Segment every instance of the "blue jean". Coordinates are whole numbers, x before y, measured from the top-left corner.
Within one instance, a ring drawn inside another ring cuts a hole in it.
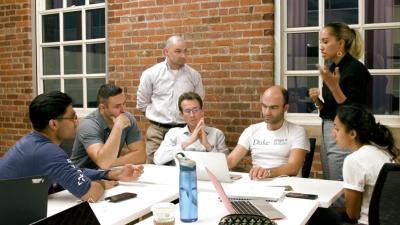
[[[343,164],[345,157],[351,153],[350,149],[341,148],[337,146],[335,139],[332,134],[332,131],[334,127],[334,124],[332,120],[323,120],[322,127],[322,140],[320,153],[321,161],[323,172],[324,179],[332,180],[336,180],[343,181],[342,170]]]

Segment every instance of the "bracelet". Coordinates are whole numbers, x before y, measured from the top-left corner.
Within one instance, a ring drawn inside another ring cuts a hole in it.
[[[267,175],[267,178],[270,178],[272,174],[271,171],[271,169],[267,169],[266,171]]]

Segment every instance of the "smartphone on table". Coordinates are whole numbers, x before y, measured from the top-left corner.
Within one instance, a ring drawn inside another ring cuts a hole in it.
[[[134,198],[138,195],[135,193],[128,192],[124,192],[124,193],[117,194],[112,196],[106,197],[105,200],[111,202],[118,202],[129,199]]]
[[[314,200],[318,198],[318,195],[312,194],[308,194],[293,192],[289,192],[284,196],[288,197],[295,198],[307,199]]]

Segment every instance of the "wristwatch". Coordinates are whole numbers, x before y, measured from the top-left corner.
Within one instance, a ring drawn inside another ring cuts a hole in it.
[[[272,174],[271,171],[271,169],[267,169],[266,171],[267,175],[267,178],[270,178]]]

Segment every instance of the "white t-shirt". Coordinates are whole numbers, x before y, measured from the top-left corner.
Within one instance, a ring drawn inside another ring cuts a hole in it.
[[[384,163],[388,163],[392,161],[391,160],[390,155],[386,152],[377,148],[377,147],[370,145],[364,145],[356,151],[352,153],[345,158],[343,166],[343,170],[344,188],[353,190],[363,192],[362,197],[362,202],[359,222],[357,223],[368,224],[368,215],[369,205],[374,187],[379,173]]]
[[[305,129],[302,127],[289,122],[285,120],[281,128],[273,131],[267,129],[267,124],[264,122],[254,124],[245,129],[238,140],[238,144],[251,151],[253,166],[259,166],[265,168],[272,168],[281,166],[288,163],[290,151],[294,149],[301,149],[309,151],[310,147],[309,141]]]

